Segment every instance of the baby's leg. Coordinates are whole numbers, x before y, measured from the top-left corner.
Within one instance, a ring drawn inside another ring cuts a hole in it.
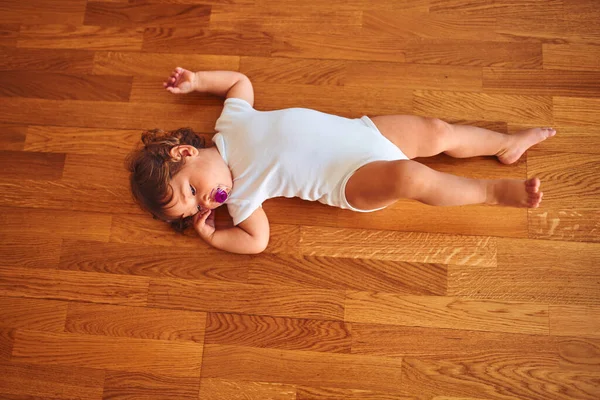
[[[462,158],[486,155],[495,155],[502,163],[509,164],[517,161],[528,148],[557,133],[551,128],[536,128],[525,130],[513,135],[509,135],[477,127],[460,125],[452,125],[438,119],[406,115],[374,116],[372,120],[384,136],[397,146],[410,158],[432,156],[443,152],[453,157]]]
[[[379,161],[367,164],[355,172],[348,182],[346,188],[346,198],[352,206],[360,209],[367,210],[383,207],[389,205],[402,198],[413,199],[430,205],[441,206],[453,206],[473,204],[484,204],[535,208],[539,206],[543,193],[539,191],[540,183],[538,177],[526,180],[509,179],[487,180],[466,178],[436,171],[424,165],[412,160],[399,160],[397,161]]]

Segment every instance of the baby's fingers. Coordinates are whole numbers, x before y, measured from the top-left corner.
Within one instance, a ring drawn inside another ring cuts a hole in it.
[[[199,212],[194,215],[193,221],[194,225],[196,225],[201,222],[204,223],[210,214],[209,210],[208,209]]]

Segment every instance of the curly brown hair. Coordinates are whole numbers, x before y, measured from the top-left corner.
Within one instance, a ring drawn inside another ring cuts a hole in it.
[[[132,195],[141,208],[151,213],[155,219],[160,219],[168,223],[178,232],[182,232],[192,224],[192,217],[180,218],[173,220],[167,217],[165,213],[165,206],[172,200],[173,190],[170,184],[171,179],[180,171],[185,164],[185,158],[173,159],[169,153],[172,148],[179,145],[190,145],[200,149],[206,146],[204,138],[197,135],[191,128],[181,128],[174,131],[163,131],[159,129],[144,131],[141,136],[142,145],[129,154],[126,162],[130,175],[130,183]]]

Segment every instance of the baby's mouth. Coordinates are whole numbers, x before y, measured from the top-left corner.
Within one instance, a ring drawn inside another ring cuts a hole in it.
[[[218,186],[218,187],[212,190],[211,193],[210,198],[216,202],[220,204],[224,203],[228,198],[229,196],[229,192],[228,188],[222,186]]]

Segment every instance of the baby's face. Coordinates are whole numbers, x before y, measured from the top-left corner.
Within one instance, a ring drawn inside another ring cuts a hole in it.
[[[185,155],[186,159],[184,167],[172,178],[170,183],[173,190],[173,198],[165,207],[166,214],[171,218],[189,217],[202,210],[218,208],[222,203],[216,200],[222,200],[223,190],[229,193],[232,186],[231,172],[215,148],[195,150]]]

